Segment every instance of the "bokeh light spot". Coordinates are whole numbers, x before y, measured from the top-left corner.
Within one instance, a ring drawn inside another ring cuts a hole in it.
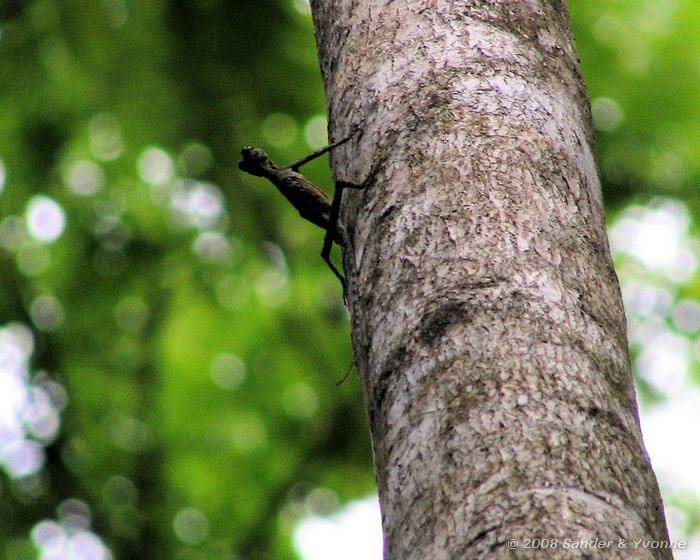
[[[6,469],[11,477],[16,478],[26,477],[35,473],[43,467],[45,460],[45,454],[42,446],[36,442],[31,440],[19,440],[19,439],[8,445],[2,447],[2,461]]]
[[[44,549],[55,547],[61,542],[65,540],[65,532],[61,526],[61,525],[54,521],[46,520],[34,526],[31,533],[31,537],[37,548]]]
[[[88,130],[91,153],[97,158],[106,161],[111,161],[116,159],[123,153],[123,142],[120,121],[112,114],[103,112],[96,115],[92,118],[88,124]]]
[[[635,281],[630,281],[625,283],[622,289],[625,306],[628,314],[643,318],[667,314],[671,308],[673,301],[673,295],[669,290],[663,287],[652,284]]]
[[[679,202],[665,199],[652,201],[647,207],[634,206],[628,207],[610,229],[609,234],[611,247],[614,252],[632,256],[650,270],[663,273],[673,282],[685,282],[694,275],[698,266],[694,245],[687,233],[690,223],[690,218],[687,208]]]
[[[58,239],[64,231],[65,225],[65,214],[61,206],[51,198],[42,195],[38,195],[31,198],[27,207],[25,217],[29,234],[35,239],[40,242],[51,243]]]
[[[150,312],[146,303],[140,298],[131,296],[127,296],[121,300],[115,307],[114,313],[116,323],[120,329],[131,334],[138,334],[142,332],[146,325],[150,316]]]
[[[124,414],[119,415],[110,415],[105,418],[105,431],[109,433],[114,444],[118,447],[124,450],[136,453],[144,450],[148,448],[152,441],[153,437],[151,428],[147,424],[136,418]]]
[[[143,181],[154,186],[162,186],[173,180],[174,174],[174,165],[172,159],[169,154],[160,148],[150,147],[143,152],[138,161],[138,168],[139,174]]]
[[[52,442],[58,432],[60,424],[59,413],[65,405],[67,401],[63,387],[53,382],[46,381],[43,385],[31,387],[26,395],[26,403],[22,414],[28,434],[45,443]],[[61,396],[56,396],[57,391]]]
[[[30,307],[30,314],[33,322],[37,328],[42,331],[49,332],[55,331],[61,326],[65,319],[65,312],[63,306],[58,299],[47,293],[36,298],[32,303]]]
[[[97,535],[87,529],[66,524],[65,520],[61,523],[51,520],[43,520],[35,525],[31,532],[31,538],[39,552],[39,559],[44,560],[113,560],[111,552]]]
[[[684,383],[688,372],[692,346],[689,340],[682,336],[676,335],[664,328],[659,330],[657,336],[650,340],[640,353],[636,361],[636,366],[639,374],[661,394],[667,394]]]
[[[34,277],[39,276],[47,270],[51,263],[51,254],[49,250],[42,245],[32,243],[22,245],[17,252],[16,259],[18,269],[26,276]]]
[[[0,246],[9,251],[16,251],[28,238],[28,233],[26,229],[26,225],[24,219],[20,217],[11,215],[5,217],[0,223]]]
[[[39,477],[33,477],[43,465],[45,458],[42,443],[48,443],[58,433],[59,423],[58,416],[66,401],[65,390],[43,373],[37,374],[33,383],[29,379],[29,363],[34,347],[34,338],[31,330],[21,323],[10,323],[0,327],[0,464],[10,476],[24,483],[16,488],[30,499],[38,497],[43,491],[43,486]],[[41,440],[36,442],[32,437]]]
[[[316,391],[307,383],[300,382],[287,387],[284,391],[282,397],[282,405],[286,413],[293,417],[301,419],[308,419],[315,415],[318,411],[319,401]]]
[[[210,370],[211,376],[215,384],[223,389],[229,390],[233,390],[239,387],[243,382],[247,375],[247,369],[245,364],[241,358],[231,353],[224,353],[216,356],[212,362]]]
[[[213,231],[205,231],[197,236],[193,243],[193,250],[203,261],[212,262],[224,262],[228,260],[232,253],[231,245],[225,236],[219,232]]]
[[[314,515],[327,516],[337,511],[340,506],[340,501],[338,496],[333,490],[326,488],[320,487],[312,490],[306,497],[304,501],[304,506],[309,514]]]
[[[270,307],[277,307],[283,304],[287,300],[289,296],[288,275],[278,269],[270,267],[257,279],[255,286],[255,290],[259,300],[263,304]]]
[[[311,15],[311,9],[310,5],[309,0],[292,0],[292,5],[296,11],[302,14],[307,15]]]
[[[101,216],[94,229],[95,234],[100,238],[100,244],[102,248],[112,252],[120,251],[124,249],[131,239],[131,231],[127,224],[122,221],[119,216],[111,214],[106,214]]]
[[[271,145],[278,148],[282,148],[288,146],[293,142],[297,135],[297,124],[293,117],[285,113],[272,113],[262,122],[262,133],[266,141]]]
[[[0,367],[8,367],[14,369],[18,369],[24,365],[28,360],[34,348],[34,338],[31,330],[21,323],[15,322],[0,328]]]
[[[105,497],[110,504],[118,506],[131,505],[136,503],[138,496],[138,491],[133,481],[124,476],[119,475],[115,475],[106,482],[103,491]]]
[[[81,196],[91,196],[98,192],[104,184],[105,180],[105,176],[101,166],[93,162],[85,160],[81,160],[70,165],[64,173],[63,178],[65,185],[73,192]]]
[[[195,142],[191,142],[184,147],[178,157],[178,165],[184,174],[192,176],[197,176],[206,172],[211,166],[213,162],[213,156],[208,147],[200,143]]]
[[[670,188],[678,187],[686,180],[687,174],[686,162],[679,152],[673,149],[660,150],[652,154],[648,173],[650,181],[659,187]]]
[[[374,496],[361,501],[352,502],[339,512],[329,517],[312,516],[300,522],[293,534],[293,544],[300,556],[306,560],[326,560],[330,558],[337,560],[355,560],[359,558],[366,560],[382,560],[383,541],[381,529],[381,517],[377,498]]]
[[[177,180],[171,199],[171,205],[182,223],[202,229],[210,228],[218,223],[223,213],[223,198],[218,187],[210,183],[187,179]]]
[[[262,304],[272,307],[276,307],[284,303],[289,296],[289,286],[288,282],[289,278],[285,252],[277,245],[267,241],[264,245],[265,252],[270,264],[260,275],[255,282],[255,290],[259,299]]]
[[[677,329],[690,333],[693,333],[700,329],[700,305],[697,301],[689,299],[685,299],[678,302],[673,311],[672,316],[673,322]]]
[[[129,10],[128,6],[124,0],[104,0],[104,5],[110,26],[116,29],[122,27],[125,23],[129,14]]]
[[[608,45],[611,44],[615,44],[619,39],[621,31],[621,24],[619,20],[607,12],[602,12],[600,16],[595,22],[591,29],[595,40],[602,44]]]
[[[67,558],[78,560],[105,560],[111,556],[99,537],[90,531],[79,531],[70,539],[69,550],[72,555]]]
[[[670,486],[686,495],[700,495],[700,480],[697,475],[697,466],[700,462],[700,446],[687,444],[684,431],[678,427],[697,426],[700,407],[700,394],[694,384],[686,382],[677,387],[677,392],[668,400],[643,410],[641,421],[645,444],[654,462],[654,469],[661,480],[662,490],[668,491]],[[683,558],[697,558],[696,553]]]
[[[4,189],[6,181],[6,168],[4,163],[2,159],[0,159],[0,195]]]
[[[605,97],[598,97],[592,101],[592,113],[594,125],[598,130],[609,131],[617,127],[622,121],[624,116],[623,111],[618,102],[613,99]]]
[[[265,445],[267,441],[267,431],[264,421],[256,414],[251,413],[249,414],[242,414],[237,417],[233,423],[232,430],[232,443],[240,452],[247,453],[251,452]]]
[[[173,528],[176,535],[184,542],[188,544],[197,544],[205,540],[209,534],[209,522],[206,516],[201,510],[194,508],[184,508],[177,513],[173,521]]]
[[[321,115],[317,115],[308,120],[304,128],[304,137],[308,145],[314,150],[319,149],[327,145],[327,120],[325,116]]]
[[[61,503],[57,509],[58,518],[62,525],[68,527],[80,530],[89,528],[92,519],[92,515],[89,506],[84,502],[74,498],[70,498]]]

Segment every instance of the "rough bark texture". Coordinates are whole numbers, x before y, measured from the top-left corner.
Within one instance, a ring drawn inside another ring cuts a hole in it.
[[[342,138],[357,127],[355,139],[333,152],[336,179],[370,184],[364,192],[346,192],[341,214],[349,242],[344,253],[355,357],[361,376],[372,432],[387,557],[393,560],[487,558],[671,558],[670,551],[634,546],[633,539],[668,539],[658,489],[643,446],[630,371],[623,308],[607,242],[587,96],[580,71],[563,0],[311,0],[333,139]],[[612,547],[602,550],[565,548],[566,541],[612,540]],[[528,539],[559,539],[550,549],[524,548]],[[519,539],[519,549],[510,551],[509,539]]]

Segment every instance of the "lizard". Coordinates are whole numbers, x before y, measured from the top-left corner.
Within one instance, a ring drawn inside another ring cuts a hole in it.
[[[330,259],[333,242],[343,247],[348,245],[338,224],[342,194],[345,189],[363,189],[365,184],[358,185],[343,181],[336,181],[334,195],[332,200],[320,189],[298,172],[300,167],[350,140],[352,135],[343,139],[318,150],[291,164],[284,166],[279,166],[273,162],[264,150],[248,146],[242,148],[241,153],[242,158],[238,165],[240,170],[252,175],[266,178],[278,189],[297,210],[301,217],[325,230],[325,234],[321,256],[342,284],[344,297],[346,292],[346,280]]]

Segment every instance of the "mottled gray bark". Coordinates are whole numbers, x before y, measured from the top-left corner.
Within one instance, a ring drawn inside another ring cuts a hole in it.
[[[659,491],[643,447],[630,371],[623,308],[607,242],[588,102],[563,0],[311,0],[333,139],[359,129],[354,139],[332,153],[336,179],[370,184],[364,192],[346,192],[341,215],[349,242],[344,253],[355,358],[361,376],[372,433],[387,557],[393,560],[487,558],[671,558],[670,551],[635,547],[633,539],[667,539]],[[565,538],[571,543],[596,539],[614,541],[607,550],[567,550]],[[525,549],[526,539],[557,539],[554,549],[537,548]],[[509,539],[519,539],[519,550],[509,550]]]

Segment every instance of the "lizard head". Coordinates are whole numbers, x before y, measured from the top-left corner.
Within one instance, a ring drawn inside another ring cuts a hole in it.
[[[247,173],[257,176],[264,176],[266,170],[275,169],[276,165],[271,161],[265,151],[261,149],[248,146],[241,149],[242,160],[238,162],[239,169]]]

